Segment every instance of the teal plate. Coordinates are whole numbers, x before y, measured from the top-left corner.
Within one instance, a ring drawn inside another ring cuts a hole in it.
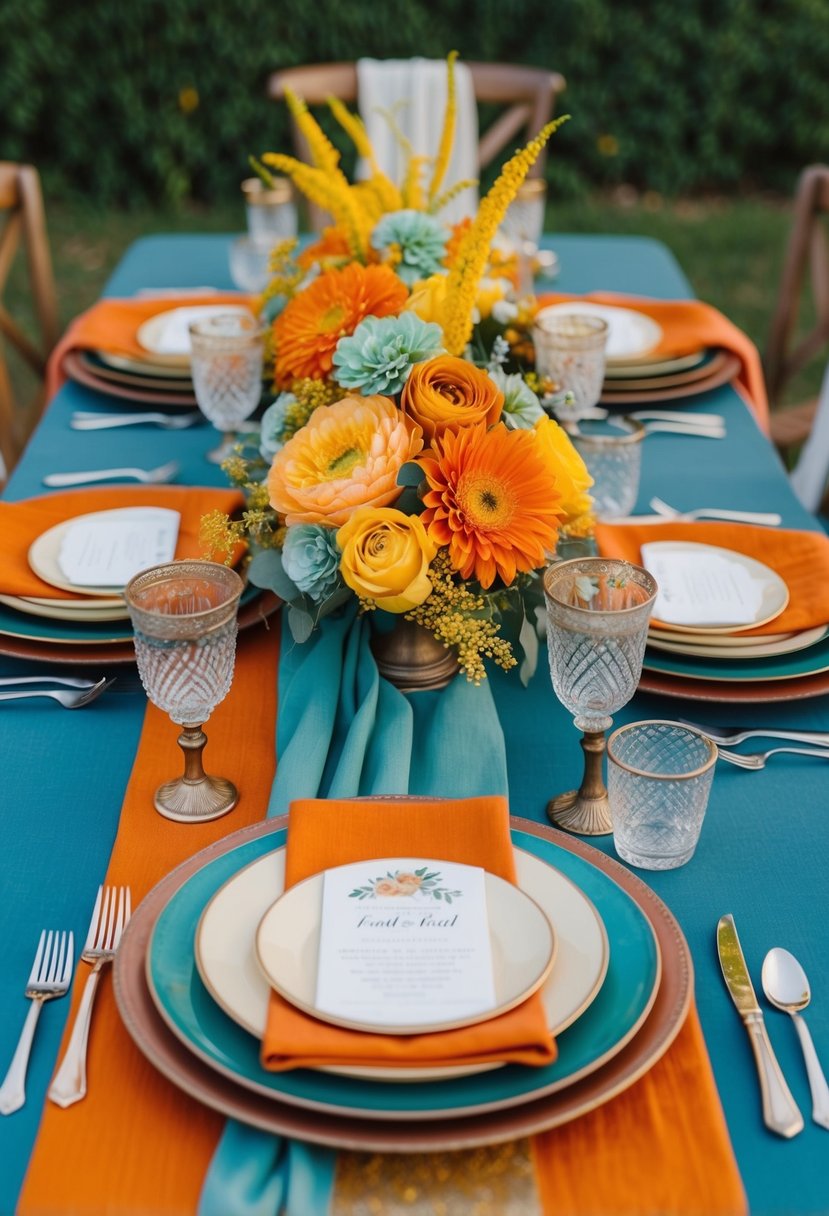
[[[194,938],[200,915],[213,894],[237,871],[285,842],[286,832],[282,830],[244,844],[206,864],[180,886],[158,917],[147,953],[147,977],[153,998],[166,1023],[186,1046],[212,1068],[249,1089],[295,1105],[370,1119],[452,1117],[479,1113],[530,1101],[568,1085],[601,1065],[633,1037],[650,1010],[657,991],[661,965],[653,930],[642,910],[611,878],[582,858],[546,840],[513,829],[513,843],[558,869],[592,900],[608,932],[610,963],[601,991],[585,1013],[557,1038],[558,1058],[550,1066],[529,1069],[514,1065],[462,1078],[420,1083],[373,1082],[307,1069],[271,1074],[259,1062],[260,1043],[224,1014],[203,985],[194,962]]]
[[[739,660],[715,660],[672,654],[662,654],[646,651],[643,667],[647,670],[694,679],[734,682],[745,682],[765,680],[787,680],[809,675],[815,675],[829,670],[829,636],[808,648],[785,655]]]

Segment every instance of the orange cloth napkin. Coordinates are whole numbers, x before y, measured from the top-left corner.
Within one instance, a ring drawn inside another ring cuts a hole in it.
[[[509,881],[516,881],[506,798],[493,796],[449,801],[394,801],[302,800],[291,804],[286,860],[286,889],[308,876],[333,867],[372,858],[421,856],[479,866]],[[381,1064],[387,1066],[473,1064],[504,1061],[538,1066],[552,1062],[557,1055],[538,992],[509,1012],[476,1025],[444,1032],[408,1036],[371,1034],[342,1028],[313,1019],[272,992],[262,1051],[262,1065],[274,1071],[334,1064]]]
[[[761,362],[757,349],[747,335],[710,304],[695,300],[681,300],[665,301],[606,292],[596,292],[581,296],[556,293],[546,294],[538,298],[539,307],[574,300],[588,301],[621,307],[630,307],[652,318],[663,328],[662,340],[652,353],[668,356],[680,356],[707,347],[722,347],[740,358],[742,367],[737,380],[748,398],[760,426],[767,432],[769,409]]]
[[[74,349],[103,350],[109,353],[129,356],[135,358],[147,358],[148,352],[137,342],[136,333],[141,324],[159,313],[183,307],[223,304],[239,305],[249,303],[249,297],[238,293],[202,293],[192,296],[143,296],[133,299],[102,299],[72,322],[50,356],[46,378],[48,401],[67,379],[62,370],[63,359],[67,352]]]
[[[230,514],[243,505],[243,497],[239,490],[174,486],[149,487],[113,487],[71,490],[16,502],[0,501],[0,593],[7,595],[43,597],[57,599],[77,598],[77,594],[65,592],[43,581],[28,566],[28,552],[34,541],[49,529],[66,520],[93,512],[127,507],[154,506],[179,511],[181,518],[175,557],[203,557],[203,548],[199,542],[200,519],[203,514],[215,509]]]
[[[597,545],[602,556],[619,558],[641,565],[641,547],[644,543],[662,541],[686,541],[716,546],[742,553],[770,567],[785,581],[790,593],[789,603],[782,613],[766,624],[741,632],[741,636],[797,632],[829,623],[829,537],[822,533],[768,528],[730,522],[681,522],[667,521],[663,523],[621,524],[599,523],[596,529]]]

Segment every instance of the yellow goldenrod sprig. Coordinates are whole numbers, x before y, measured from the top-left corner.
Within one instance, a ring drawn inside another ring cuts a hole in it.
[[[285,89],[285,94],[287,105],[298,128],[308,144],[314,166],[326,172],[334,172],[338,170],[340,154],[325,134],[308,109],[306,103],[289,89]]]
[[[458,51],[452,51],[447,58],[447,99],[441,136],[429,190],[430,209],[436,210],[434,203],[443,182],[450,160],[454,140],[457,111],[457,98],[454,66],[458,56]]]
[[[404,181],[401,190],[403,206],[415,210],[425,210],[425,201],[421,178],[425,166],[428,162],[428,157],[412,154],[409,158]]]
[[[486,268],[491,242],[521,184],[549,138],[570,116],[565,115],[547,124],[537,136],[507,162],[490,190],[481,203],[477,214],[462,240],[455,261],[450,269],[442,316],[442,324],[447,352],[461,356],[471,336],[473,325],[472,315],[480,280]]]
[[[265,153],[262,159],[270,166],[289,176],[304,195],[313,203],[330,213],[346,236],[352,255],[360,260],[365,259],[368,242],[368,229],[363,213],[357,205],[348,182],[339,170],[331,174],[309,166],[287,155],[276,153]]]
[[[445,207],[466,189],[474,187],[479,184],[477,179],[462,179],[456,183],[433,201],[429,206],[430,213],[436,214]]]
[[[380,172],[377,162],[375,152],[367,133],[363,119],[349,110],[341,100],[330,95],[325,99],[333,116],[352,142],[358,155],[366,160],[375,174]]]

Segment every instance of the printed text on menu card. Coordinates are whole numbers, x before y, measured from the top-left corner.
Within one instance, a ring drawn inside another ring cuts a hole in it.
[[[119,512],[117,518],[104,513],[79,519],[68,528],[63,538],[58,557],[58,563],[64,577],[77,586],[123,587],[139,571],[171,561],[175,553],[180,521],[179,512],[165,508],[145,508],[139,507]]]
[[[320,1011],[350,1022],[395,1026],[419,1026],[462,1019],[495,1008],[495,996],[484,871],[476,867],[418,858],[360,862],[325,872],[324,879],[316,1004]]]
[[[694,551],[671,548],[668,542],[641,545],[642,563],[658,582],[659,590],[653,611],[653,617],[668,624],[691,626],[740,625],[755,621],[760,611],[766,585],[738,561],[713,551]]]

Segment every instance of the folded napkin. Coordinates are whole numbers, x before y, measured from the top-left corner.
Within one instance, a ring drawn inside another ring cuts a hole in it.
[[[57,600],[77,597],[41,580],[29,567],[28,552],[34,541],[51,528],[69,519],[94,512],[129,507],[162,507],[179,512],[181,518],[175,556],[179,558],[203,556],[203,549],[199,542],[200,519],[203,514],[215,509],[230,514],[243,505],[243,497],[238,490],[173,486],[115,487],[68,490],[18,502],[0,501],[0,593],[7,595],[45,597]]]
[[[371,858],[420,855],[479,866],[509,881],[516,882],[506,799],[500,796],[452,800],[362,801],[309,799],[292,803],[286,855],[286,889],[306,877],[332,867]],[[514,1009],[480,1024],[449,1031],[416,1035],[384,1035],[349,1030],[315,1020],[272,993],[262,1052],[262,1064],[273,1071],[336,1064],[373,1064],[390,1066],[475,1064],[504,1061],[539,1066],[552,1062],[557,1055],[538,992]]]
[[[137,341],[136,334],[142,324],[159,313],[178,308],[225,304],[237,306],[248,303],[249,297],[236,293],[223,293],[209,294],[203,292],[193,296],[143,296],[133,299],[102,299],[72,322],[51,354],[47,369],[47,401],[51,398],[67,379],[62,370],[63,360],[68,351],[76,349],[99,350],[135,358],[146,358],[149,354]]]
[[[596,529],[597,545],[602,556],[619,558],[641,565],[641,547],[644,543],[663,541],[684,541],[710,545],[738,552],[759,561],[774,570],[788,586],[790,596],[789,603],[782,613],[766,624],[741,632],[741,636],[776,634],[801,631],[829,623],[829,538],[824,533],[776,529],[729,522],[689,522],[667,521],[663,523],[621,524],[599,523]]]
[[[710,304],[695,300],[681,300],[665,301],[606,292],[597,292],[579,296],[556,293],[544,294],[538,298],[539,307],[575,300],[588,301],[620,307],[629,307],[650,317],[663,328],[662,342],[650,353],[668,356],[680,356],[707,347],[722,347],[735,355],[742,361],[738,382],[764,431],[768,430],[769,408],[760,358],[756,347],[747,335]]]

